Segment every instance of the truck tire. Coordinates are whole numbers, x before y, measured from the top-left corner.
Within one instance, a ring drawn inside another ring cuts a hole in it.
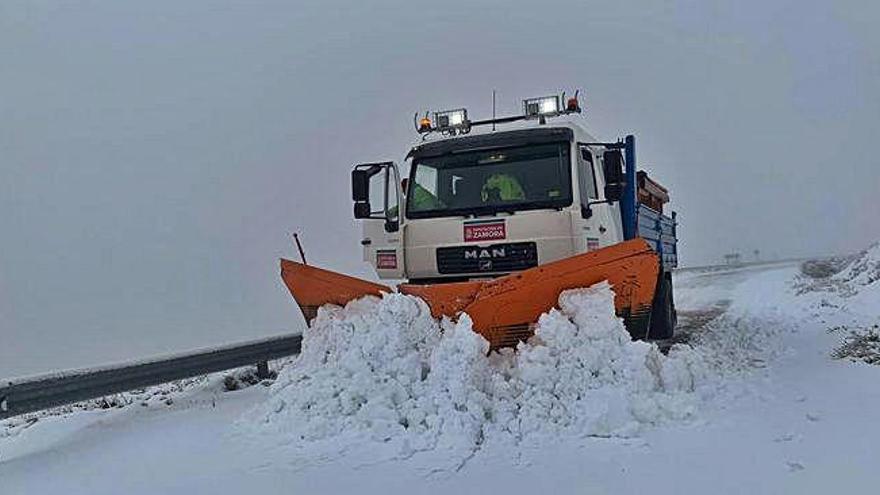
[[[649,338],[658,340],[669,339],[673,338],[677,317],[674,306],[671,280],[665,276],[661,276],[659,279],[651,313],[649,333]]]

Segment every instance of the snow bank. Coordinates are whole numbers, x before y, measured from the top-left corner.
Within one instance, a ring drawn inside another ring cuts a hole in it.
[[[873,318],[880,318],[880,243],[875,243],[856,257],[846,268],[834,277],[845,289],[840,294],[845,300],[841,302],[841,306],[850,308],[854,313]]]
[[[856,287],[864,287],[874,285],[880,285],[880,241],[859,254],[854,260],[839,273],[833,276],[838,280]]]
[[[880,318],[880,241],[855,256],[832,276],[824,278],[813,278],[802,276],[795,280],[794,287],[799,295],[805,296],[804,301],[810,303],[817,314],[827,315],[837,313],[835,320],[841,320],[840,316],[845,314],[856,319],[849,322]]]
[[[802,275],[795,280],[794,286],[799,295],[814,292],[834,293],[843,298],[851,298],[858,295],[862,292],[877,292],[880,296],[880,241],[857,255],[827,259],[806,261],[801,267]]]
[[[324,307],[304,337],[302,354],[295,364],[284,369],[273,386],[269,400],[244,420],[246,428],[278,436],[282,442],[301,443],[333,439],[337,446],[369,439],[394,446],[402,456],[419,451],[438,451],[466,456],[487,442],[518,442],[557,433],[591,436],[633,436],[644,426],[693,416],[697,402],[696,392],[708,370],[700,357],[688,347],[677,346],[665,357],[652,344],[633,342],[613,310],[613,293],[605,283],[586,289],[567,291],[560,296],[559,307],[539,317],[532,340],[517,347],[488,355],[488,342],[473,331],[470,318],[463,314],[457,322],[433,320],[426,304],[418,298],[397,294],[360,299],[342,307]]]
[[[831,352],[831,356],[840,359],[850,359],[876,365],[880,363],[880,334],[877,323],[880,318],[880,241],[858,254],[837,273],[825,280],[820,280],[805,284],[803,279],[796,281],[807,288],[800,291],[811,310],[828,328],[828,332],[837,334],[842,339],[837,347]]]

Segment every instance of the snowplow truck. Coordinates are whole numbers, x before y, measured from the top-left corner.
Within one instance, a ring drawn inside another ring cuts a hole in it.
[[[562,291],[608,281],[615,294],[615,309],[634,338],[671,339],[676,323],[671,272],[677,265],[676,213],[667,216],[662,212],[669,199],[667,190],[636,167],[636,143],[632,134],[613,142],[598,141],[582,127],[578,97],[565,101],[565,94],[523,101],[523,115],[470,122],[464,109],[428,114],[414,120],[421,139],[408,151],[403,169],[393,162],[357,164],[351,174],[354,216],[363,222],[363,259],[373,265],[379,278],[399,281],[396,291],[421,297],[429,305],[434,316],[454,318],[465,311],[473,321],[473,327],[487,339],[493,349],[512,345],[531,336],[537,317],[554,307]],[[281,260],[281,276],[309,323],[323,303],[342,305],[355,298],[395,291],[392,287],[288,260]]]

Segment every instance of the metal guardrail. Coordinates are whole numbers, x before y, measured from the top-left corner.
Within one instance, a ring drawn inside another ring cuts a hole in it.
[[[60,406],[200,375],[257,364],[258,376],[268,377],[268,361],[296,354],[301,351],[302,336],[298,335],[269,338],[245,343],[180,354],[158,359],[91,369],[67,371],[26,378],[0,381],[0,419]]]
[[[707,271],[712,271],[733,270],[764,266],[774,265],[779,264],[779,265],[798,262],[802,262],[813,258],[787,258],[785,259],[773,260],[754,262],[744,262],[737,264],[723,264],[711,265],[676,267],[675,272]]]

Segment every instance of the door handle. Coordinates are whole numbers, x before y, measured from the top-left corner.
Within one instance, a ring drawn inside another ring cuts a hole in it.
[[[362,246],[366,246],[371,245],[372,242],[371,239],[368,238],[361,240],[361,242],[360,242]]]

